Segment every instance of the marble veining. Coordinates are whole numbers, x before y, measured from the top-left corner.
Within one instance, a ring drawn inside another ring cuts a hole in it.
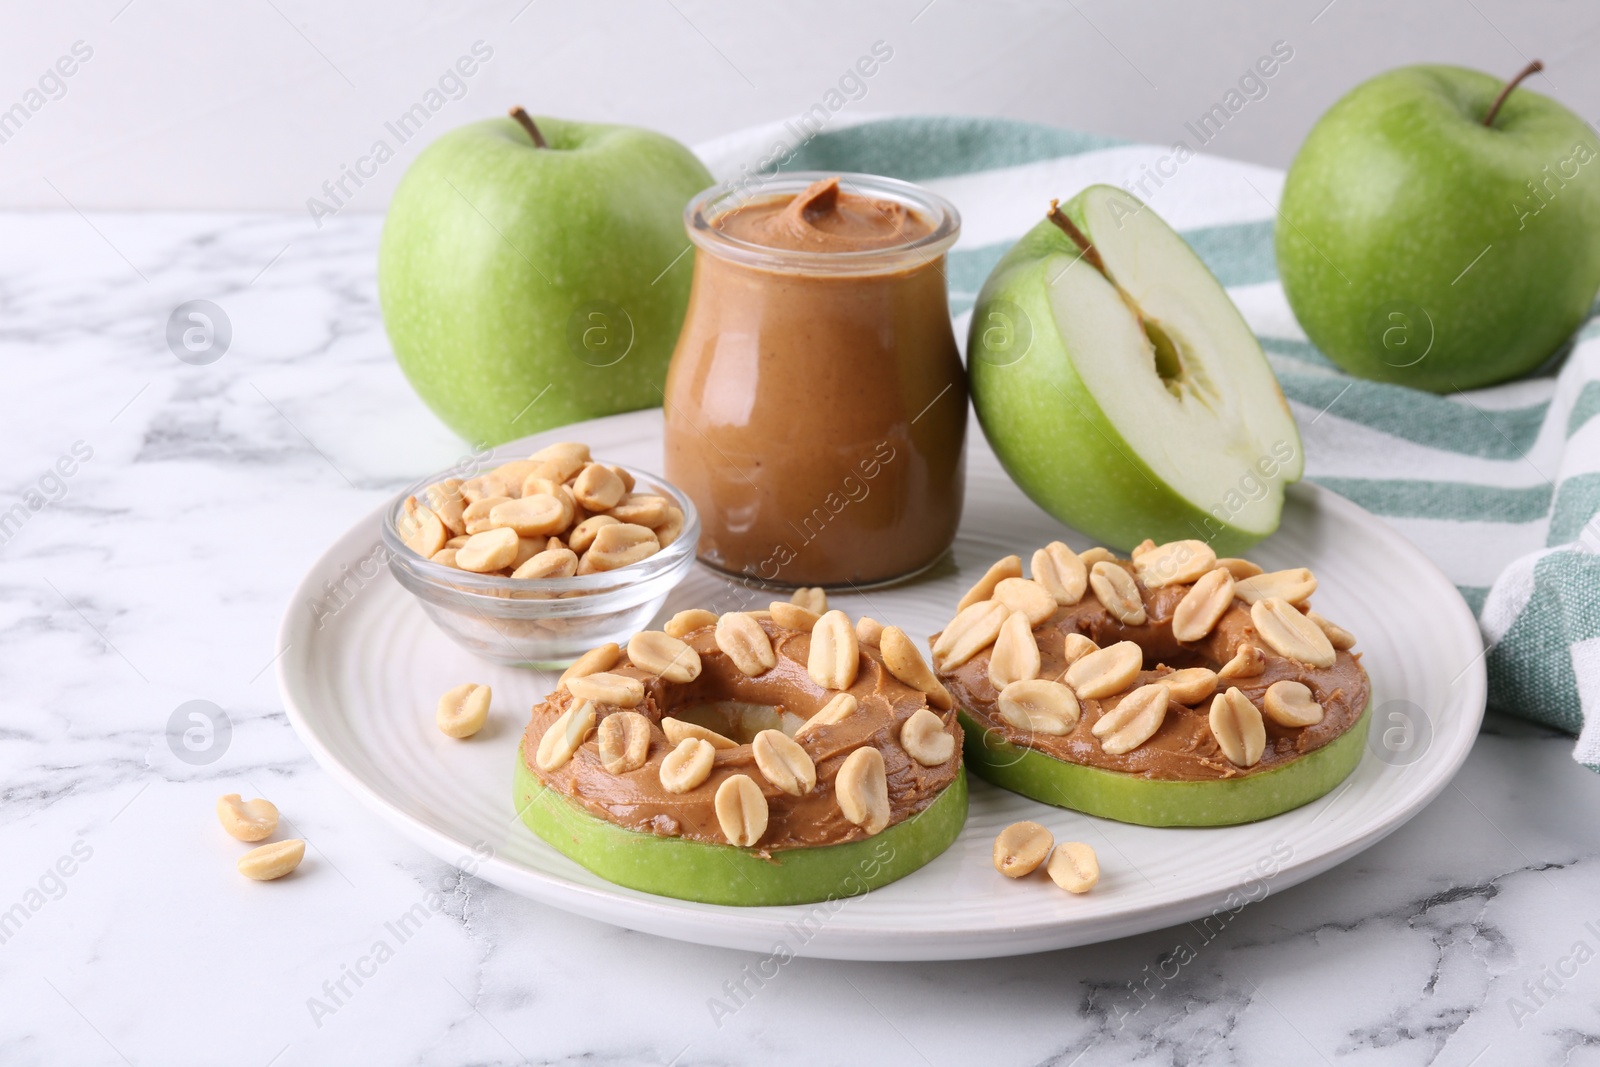
[[[1013,959],[915,965],[855,964],[715,950],[616,929],[524,900],[421,853],[335,785],[303,750],[279,706],[272,674],[277,622],[292,585],[325,545],[418,471],[446,466],[465,450],[413,396],[388,354],[373,280],[378,218],[344,214],[317,230],[293,216],[9,215],[0,254],[0,345],[6,382],[0,474],[0,826],[0,1063],[9,1064],[834,1064],[1574,1064],[1600,1061],[1600,780],[1569,759],[1570,740],[1492,714],[1465,769],[1436,802],[1388,839],[1322,876],[1250,903],[1218,930],[1189,925],[1086,948]],[[249,884],[232,870],[241,848],[214,825],[217,794],[269,795],[310,847],[302,871],[280,885]],[[233,326],[230,350],[204,367],[178,361],[164,341],[168,314],[191,298],[221,305]],[[181,760],[168,740],[175,711],[198,699],[225,710],[232,734],[214,762]]]

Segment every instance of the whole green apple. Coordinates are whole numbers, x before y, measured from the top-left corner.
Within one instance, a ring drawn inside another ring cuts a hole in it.
[[[418,156],[396,190],[385,221],[379,255],[379,289],[385,324],[400,367],[424,401],[453,430],[474,443],[491,445],[577,420],[659,404],[666,369],[685,313],[692,269],[681,213],[690,198],[713,182],[705,168],[684,146],[662,135],[631,127],[577,123],[523,116],[470,124],[439,137]]]
[[[1298,430],[1259,344],[1223,288],[1191,248],[1146,205],[1121,189],[1097,184],[1051,212],[1001,259],[983,286],[974,309],[967,353],[971,394],[986,435],[1007,472],[1037,504],[1064,522],[1112,547],[1128,550],[1148,536],[1158,542],[1198,538],[1224,556],[1237,554],[1273,532],[1279,523],[1285,484],[1299,479],[1304,463]]]
[[[1600,283],[1600,140],[1585,122],[1559,103],[1515,84],[1538,67],[1532,66],[1506,88],[1487,74],[1457,67],[1424,65],[1396,69],[1361,83],[1317,122],[1291,165],[1282,194],[1275,244],[1279,270],[1289,302],[1310,339],[1341,367],[1356,375],[1441,392],[1469,389],[1515,377],[1540,365],[1567,340],[1586,315]]]

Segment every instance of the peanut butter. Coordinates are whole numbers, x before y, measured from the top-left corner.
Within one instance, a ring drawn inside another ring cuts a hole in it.
[[[979,723],[1013,742],[1068,762],[1164,780],[1203,781],[1257,774],[1271,770],[1334,741],[1358,721],[1367,704],[1371,685],[1356,653],[1340,651],[1332,668],[1314,668],[1268,651],[1262,675],[1221,680],[1218,691],[1235,685],[1258,706],[1272,683],[1289,679],[1305,684],[1323,708],[1323,720],[1311,726],[1290,729],[1265,720],[1266,744],[1261,760],[1249,768],[1235,766],[1220,751],[1208,723],[1209,696],[1193,707],[1171,702],[1162,725],[1153,736],[1133,750],[1119,755],[1107,754],[1091,728],[1129,692],[1177,669],[1199,666],[1215,669],[1232,659],[1242,643],[1261,644],[1247,608],[1235,601],[1204,640],[1182,645],[1171,636],[1172,613],[1190,586],[1180,583],[1155,589],[1140,588],[1148,620],[1139,626],[1122,623],[1093,594],[1058,610],[1033,630],[1041,655],[1040,678],[1059,678],[1066,669],[1065,644],[1067,634],[1082,634],[1103,648],[1127,639],[1143,647],[1146,667],[1128,689],[1104,700],[1082,699],[1082,715],[1074,729],[1063,735],[1029,734],[1007,724],[995,712],[998,694],[988,676],[989,653],[980,654],[942,677],[963,708]]]
[[[926,696],[892,676],[875,649],[861,648],[860,671],[848,690],[858,701],[858,710],[840,723],[812,727],[799,740],[815,765],[817,785],[799,797],[786,793],[762,777],[749,742],[717,750],[709,779],[686,793],[671,793],[660,783],[660,765],[672,746],[659,724],[664,716],[694,718],[696,710],[727,702],[773,709],[796,723],[810,717],[836,694],[820,687],[806,671],[812,635],[778,626],[768,617],[759,621],[777,652],[777,664],[757,677],[746,676],[718,647],[712,625],[703,626],[682,636],[701,658],[702,672],[692,683],[670,683],[626,662],[611,671],[642,680],[645,699],[632,709],[650,720],[650,742],[644,764],[619,775],[605,770],[594,737],[582,744],[573,758],[552,772],[538,771],[531,759],[546,731],[575,700],[565,688],[535,707],[523,741],[524,758],[543,782],[597,816],[635,831],[718,844],[726,843],[712,802],[718,787],[733,775],[746,774],[760,786],[769,806],[769,823],[757,846],[762,853],[840,843],[870,836],[843,816],[832,782],[850,753],[867,744],[877,748],[885,760],[891,827],[931,805],[960,773],[960,730],[953,711],[938,713],[956,743],[944,763],[927,767],[910,757],[899,741],[903,723],[928,705]],[[601,717],[619,710],[602,706]]]
[[[665,392],[666,475],[695,501],[701,516],[700,558],[720,570],[777,585],[857,586],[888,581],[916,572],[940,558],[953,539],[962,505],[967,392],[949,316],[943,263],[960,225],[952,207],[910,185],[863,176],[831,176],[725,208],[717,198],[691,205],[690,232],[699,247],[688,315],[674,355]]]

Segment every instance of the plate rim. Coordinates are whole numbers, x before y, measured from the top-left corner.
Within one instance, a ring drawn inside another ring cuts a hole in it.
[[[970,929],[888,929],[867,934],[849,926],[790,950],[808,957],[881,961],[920,961],[1024,955],[1110,940],[1194,920],[1215,911],[1239,887],[1236,883],[1158,900],[1090,922],[1068,917],[1032,921],[981,932]],[[618,887],[590,886],[506,859],[497,848],[489,858],[475,858],[477,876],[538,902],[613,925],[692,943],[752,951],[755,943],[770,945],[799,912],[819,906],[757,907],[710,905],[640,894]],[[1330,489],[1305,480],[1288,486],[1288,493],[1318,509],[1329,507],[1386,540],[1388,547],[1409,558],[1421,577],[1448,590],[1449,620],[1477,651],[1473,661],[1446,688],[1466,683],[1449,707],[1471,716],[1470,729],[1462,729],[1454,747],[1441,753],[1438,769],[1409,805],[1398,806],[1375,823],[1368,823],[1339,844],[1302,860],[1291,859],[1272,876],[1269,895],[1311,879],[1383,840],[1425,809],[1454,780],[1474,746],[1487,705],[1487,674],[1482,634],[1468,605],[1444,572],[1393,526]],[[308,649],[309,643],[298,640],[309,621],[299,606],[316,599],[314,581],[350,541],[358,543],[381,519],[388,498],[333,540],[312,562],[291,593],[277,630],[276,682],[289,722],[320,767],[366,806],[430,854],[448,864],[473,851],[473,846],[391,803],[329,747],[295,694],[291,648]],[[627,424],[660,417],[660,409],[644,409],[566,425],[497,446],[495,450],[518,449],[605,425],[618,435]],[[969,774],[974,791],[996,788]]]

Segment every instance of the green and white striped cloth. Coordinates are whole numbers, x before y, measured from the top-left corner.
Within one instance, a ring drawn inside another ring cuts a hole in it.
[[[1299,421],[1307,453],[1307,476],[1391,522],[1442,567],[1477,614],[1488,646],[1490,706],[1578,735],[1574,758],[1600,771],[1600,417],[1600,318],[1592,313],[1566,358],[1537,376],[1474,392],[1443,396],[1348,377],[1310,344],[1296,322],[1277,279],[1273,246],[1274,209],[1284,178],[1276,169],[1030,124],[957,117],[855,117],[839,113],[821,127],[784,123],[742,132],[700,147],[699,152],[719,179],[736,180],[764,169],[868,171],[925,184],[951,199],[963,215],[963,237],[948,259],[952,309],[962,338],[976,294],[993,265],[1016,238],[1037,222],[1051,197],[1068,198],[1086,185],[1101,181],[1131,189],[1177,228],[1225,286],[1260,339]]]

